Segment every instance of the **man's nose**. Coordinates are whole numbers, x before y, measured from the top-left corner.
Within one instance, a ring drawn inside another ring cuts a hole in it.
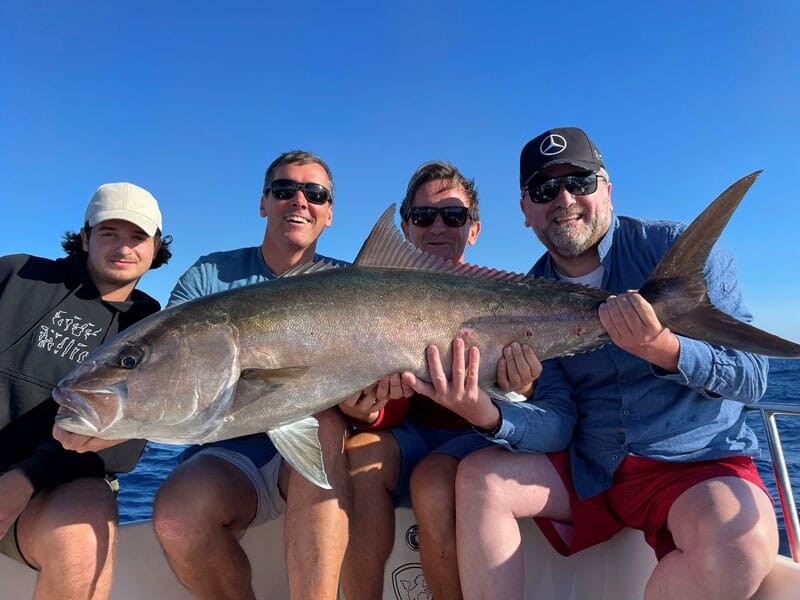
[[[575,196],[568,191],[563,183],[560,183],[559,191],[553,201],[558,204],[562,204],[569,205],[576,202]]]

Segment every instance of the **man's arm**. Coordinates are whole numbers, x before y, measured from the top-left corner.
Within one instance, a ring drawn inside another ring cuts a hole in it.
[[[616,345],[652,364],[656,376],[672,380],[691,388],[708,397],[721,397],[749,404],[757,402],[765,393],[769,360],[764,356],[732,349],[677,335],[659,322],[650,304],[635,291],[610,297],[599,309],[600,320]],[[705,270],[709,299],[715,307],[741,321],[748,323],[752,321],[752,315],[745,306],[736,274],[735,261],[731,254],[716,247],[712,252]]]

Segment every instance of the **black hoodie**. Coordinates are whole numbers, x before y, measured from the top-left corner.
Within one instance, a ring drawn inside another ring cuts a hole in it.
[[[128,302],[107,302],[102,300],[80,257],[70,257],[54,260],[26,255],[0,256],[0,473],[16,467],[25,473],[37,491],[84,476],[102,476],[106,473],[122,472],[134,468],[145,441],[130,441],[96,454],[67,451],[51,437],[57,406],[50,393],[56,384],[91,351],[118,332],[160,309],[158,301],[136,289]]]

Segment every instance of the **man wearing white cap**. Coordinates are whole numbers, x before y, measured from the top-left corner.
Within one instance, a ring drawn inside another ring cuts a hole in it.
[[[54,260],[23,254],[0,257],[0,380],[0,552],[38,570],[35,598],[104,599],[110,595],[117,514],[112,473],[133,469],[144,444],[140,440],[118,444],[57,430],[59,441],[82,452],[66,450],[51,436],[57,406],[49,394],[58,381],[92,350],[119,331],[160,309],[159,302],[135,288],[144,272],[169,261],[171,237],[161,238],[162,218],[156,199],[147,191],[130,183],[111,183],[100,186],[89,201],[80,233],[66,233],[62,245],[69,256]]]

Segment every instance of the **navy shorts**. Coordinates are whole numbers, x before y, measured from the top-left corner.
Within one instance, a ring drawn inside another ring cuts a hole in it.
[[[470,428],[459,430],[435,428],[421,423],[408,416],[401,425],[387,429],[398,442],[401,457],[400,470],[398,481],[392,493],[393,504],[397,507],[411,507],[410,487],[410,478],[413,470],[422,459],[433,453],[449,455],[460,461],[473,451],[494,445],[490,441]]]
[[[275,455],[277,451],[267,435],[263,433],[259,433],[231,439],[217,441],[206,444],[190,446],[183,451],[179,457],[179,463],[184,462],[197,453],[205,449],[219,447],[241,454],[252,460],[256,467],[260,468],[269,462]]]

